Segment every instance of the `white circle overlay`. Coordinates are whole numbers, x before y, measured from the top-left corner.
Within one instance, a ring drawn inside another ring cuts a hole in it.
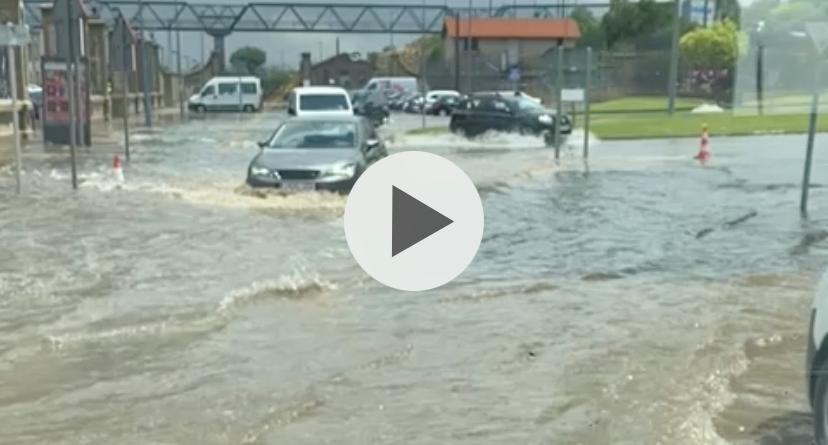
[[[424,291],[442,286],[460,275],[475,257],[483,235],[484,215],[481,199],[474,184],[464,171],[447,159],[431,153],[419,151],[404,151],[384,158],[369,167],[356,182],[349,195],[344,212],[344,225],[347,244],[355,260],[368,275],[388,287],[406,291]],[[394,186],[451,219],[452,223],[392,257],[392,190]]]

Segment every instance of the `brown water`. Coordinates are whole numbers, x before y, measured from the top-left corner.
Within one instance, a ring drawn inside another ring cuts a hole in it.
[[[127,183],[119,189],[108,175],[111,149],[81,155],[81,189],[71,193],[66,156],[28,150],[24,177],[27,194],[15,197],[11,168],[0,170],[0,443],[381,444],[808,444],[810,439],[803,376],[807,310],[828,251],[825,241],[802,246],[803,237],[827,227],[828,195],[823,187],[812,189],[812,219],[803,223],[797,209],[804,136],[713,138],[713,164],[705,169],[691,162],[695,140],[595,143],[587,166],[571,148],[557,165],[539,140],[500,135],[472,143],[449,136],[399,136],[418,119],[401,115],[387,133],[396,134],[390,151],[424,149],[445,155],[467,170],[482,192],[487,228],[477,259],[456,281],[438,290],[416,294],[388,290],[367,277],[350,258],[341,225],[344,197],[322,194],[283,196],[253,193],[241,185],[256,142],[273,129],[281,114],[260,114],[253,117],[215,116],[135,136],[134,159],[126,168]],[[828,158],[818,149],[813,181],[828,185]],[[757,215],[732,225],[725,224],[754,211]]]

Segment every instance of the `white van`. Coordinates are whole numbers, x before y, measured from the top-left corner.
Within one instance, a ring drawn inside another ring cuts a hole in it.
[[[374,77],[369,80],[363,89],[363,93],[370,93],[379,90],[387,94],[395,92],[399,94],[414,93],[418,92],[418,85],[417,78],[413,77]]]
[[[214,111],[238,111],[251,112],[260,110],[263,96],[260,78],[252,76],[219,76],[211,79],[203,85],[199,92],[188,99],[188,108],[197,112]]]
[[[307,116],[311,115],[328,116],[344,115],[351,116],[354,114],[352,104],[348,92],[340,87],[316,86],[310,86],[306,87],[297,87],[292,90],[288,99],[288,114],[295,116]]]

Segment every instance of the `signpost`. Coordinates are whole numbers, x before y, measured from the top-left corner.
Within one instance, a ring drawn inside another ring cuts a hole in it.
[[[513,83],[513,91],[518,91],[518,85],[521,79],[522,75],[520,68],[516,66],[512,66],[509,70],[508,75],[508,80]]]
[[[0,45],[7,47],[7,55],[9,67],[9,80],[12,103],[13,117],[13,133],[15,156],[15,161],[16,193],[21,194],[21,148],[20,127],[18,105],[18,95],[17,76],[16,49],[25,45],[29,42],[29,33],[28,26],[9,23],[5,25],[0,25]]]
[[[112,71],[121,73],[122,85],[122,100],[123,108],[122,113],[123,117],[125,157],[128,162],[130,158],[129,131],[129,73],[134,70],[134,61],[133,50],[134,38],[128,24],[121,14],[116,19],[114,31],[114,35],[111,58]]]
[[[824,22],[813,22],[806,24],[806,29],[813,42],[817,57],[813,58],[815,64],[812,99],[809,121],[809,129],[801,194],[800,209],[802,217],[807,216],[807,204],[810,185],[810,176],[818,114],[820,91],[820,80],[822,59],[820,55],[824,54],[828,46],[828,23]]]
[[[563,112],[562,107],[562,97],[563,89],[562,85],[563,81],[563,45],[560,40],[557,45],[556,81],[556,92],[557,96],[556,105],[556,120],[561,118]],[[560,132],[560,126],[557,121],[554,130],[554,137],[555,159],[558,160],[560,155],[560,141],[561,137]]]
[[[584,101],[584,144],[583,155],[584,159],[587,159],[589,154],[590,120],[590,98],[589,93],[592,86],[592,48],[587,46],[586,75]]]

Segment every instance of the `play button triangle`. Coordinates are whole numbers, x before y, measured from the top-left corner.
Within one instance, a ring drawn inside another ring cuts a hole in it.
[[[431,208],[407,193],[392,185],[392,257],[402,252],[454,222],[451,219]]]

